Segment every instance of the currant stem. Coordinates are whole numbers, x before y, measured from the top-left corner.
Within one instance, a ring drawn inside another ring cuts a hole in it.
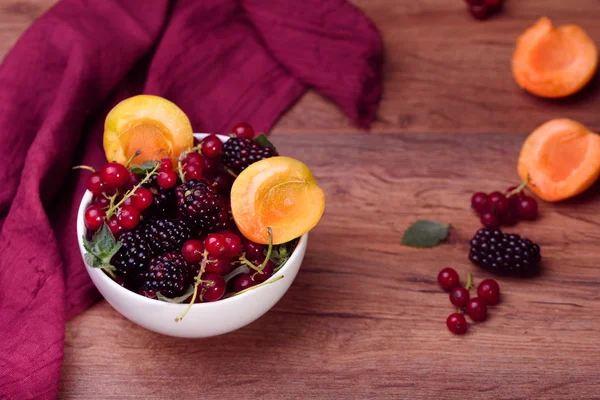
[[[239,292],[234,293],[230,296],[227,297],[233,297],[244,293],[249,291],[278,281],[284,278],[284,275],[282,275],[267,281],[254,286],[250,287]]]
[[[93,168],[93,167],[85,165],[77,165],[79,166],[75,166],[72,168],[73,170],[80,169],[88,170],[94,173],[97,171]]]
[[[273,243],[272,245],[273,239],[273,235],[272,228],[267,226],[269,244],[268,245],[268,249],[265,260],[263,262],[258,268],[259,268],[259,272],[263,273],[262,272],[267,263],[270,261],[271,254],[273,249]]]
[[[142,151],[138,149],[129,159],[126,163],[125,167],[128,168],[129,168],[130,164],[132,163],[133,159],[140,155],[141,155]]]
[[[112,205],[109,209],[106,214],[106,219],[108,220],[123,203],[134,194],[137,189],[138,189],[144,184],[149,181],[149,180],[156,172],[160,166],[160,162],[148,173],[146,175],[137,185],[127,192],[125,194],[121,200],[115,205]]]
[[[507,198],[517,194],[521,192],[530,182],[531,181],[530,176],[529,174],[528,174],[525,180],[516,188],[510,192],[506,194],[506,196]]]
[[[178,173],[181,180],[183,183],[187,182],[185,180],[185,176],[184,176],[182,164],[181,159],[178,159]]]
[[[175,322],[180,322],[185,316],[189,311],[194,303],[198,294],[198,287],[202,282],[200,278],[205,271],[206,266],[208,258],[208,252],[205,250],[203,254],[203,258],[200,265],[200,269],[197,275],[194,279],[195,280],[194,287],[194,291],[190,302],[182,314],[181,314],[175,318]]]
[[[472,276],[471,272],[468,272],[467,277],[467,282],[465,286],[465,288],[468,292],[472,286]]]
[[[237,178],[238,175],[229,168],[225,166],[223,166],[224,170],[232,176],[232,177]]]

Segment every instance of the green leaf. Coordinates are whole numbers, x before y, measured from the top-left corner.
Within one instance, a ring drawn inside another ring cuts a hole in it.
[[[250,272],[250,268],[244,265],[241,265],[234,270],[228,274],[224,276],[226,283],[228,283],[231,279],[240,274]]]
[[[91,241],[89,241],[83,236],[83,245],[87,252],[84,256],[87,264],[94,268],[101,268],[107,271],[113,271],[114,267],[110,263],[111,258],[116,254],[122,245],[122,243],[116,241],[106,223],[104,223],[100,230],[95,233]]]
[[[136,165],[132,165],[129,169],[133,172],[137,174],[144,175],[154,169],[158,163],[157,161],[150,160],[140,164]]]
[[[252,140],[257,143],[263,147],[267,147],[275,149],[275,146],[272,144],[264,133],[261,133]]]
[[[178,304],[182,303],[194,293],[194,286],[189,286],[185,293],[181,296],[173,298],[169,298],[163,295],[159,292],[156,293],[157,297],[157,299],[165,302]]]
[[[422,248],[427,248],[434,247],[447,238],[450,224],[442,223],[434,221],[424,220],[418,220],[407,229],[402,240],[403,245]]]

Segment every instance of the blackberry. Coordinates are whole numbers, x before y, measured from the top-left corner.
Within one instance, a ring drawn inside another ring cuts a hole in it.
[[[150,239],[156,248],[156,253],[160,253],[175,250],[180,250],[183,245],[186,241],[191,239],[195,236],[194,227],[190,222],[184,220],[168,219],[151,219],[145,224],[147,235]]]
[[[204,181],[191,180],[175,188],[179,216],[183,219],[192,223],[197,230],[203,233],[208,233],[215,232],[224,228],[229,220],[229,214],[224,202],[217,193],[214,187],[210,186]]]
[[[195,277],[197,276],[200,269],[200,263],[192,263],[185,261],[181,252],[179,251],[171,251],[173,252],[168,252],[161,255],[157,258],[164,261],[169,261],[184,267],[186,269],[188,278],[188,282],[192,283]]]
[[[278,155],[277,151],[273,148],[269,147],[264,147],[248,138],[233,137],[224,143],[221,157],[223,162],[226,166],[237,174],[238,174],[253,163],[260,160]]]
[[[183,295],[189,285],[189,281],[188,272],[184,266],[176,258],[160,256],[151,260],[146,271],[140,277],[141,287],[139,291],[153,293],[160,293],[165,296],[171,298]]]
[[[136,276],[145,270],[148,263],[155,254],[155,249],[142,226],[138,226],[135,230],[123,233],[118,240],[122,245],[117,253],[111,258],[111,263],[116,269],[119,275],[126,279],[130,279]]]
[[[176,202],[175,192],[173,188],[169,189],[162,189],[157,183],[157,175],[155,175],[143,186],[149,189],[153,195],[153,201],[150,207],[145,211],[145,215],[153,216],[163,218],[170,217],[174,217],[177,209]]]
[[[494,230],[482,228],[478,230],[476,234],[472,239],[470,243],[471,246],[469,256],[469,260],[480,267],[493,273],[501,275],[522,276],[530,276],[536,274],[541,260],[540,246],[527,239],[522,239],[519,235],[511,234],[504,234],[499,230]]]

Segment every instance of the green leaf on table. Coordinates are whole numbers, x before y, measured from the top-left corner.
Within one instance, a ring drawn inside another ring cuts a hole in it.
[[[264,133],[261,133],[252,140],[257,143],[261,146],[263,147],[267,147],[275,149],[275,146],[272,144]]]
[[[406,230],[401,244],[413,247],[426,248],[434,247],[447,238],[450,224],[427,220],[418,220]]]
[[[131,167],[129,168],[133,173],[143,175],[152,171],[156,166],[158,162],[156,161],[150,160],[141,164],[129,166]]]

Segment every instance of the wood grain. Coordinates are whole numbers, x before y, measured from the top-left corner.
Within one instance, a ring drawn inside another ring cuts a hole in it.
[[[514,167],[523,137],[518,135],[365,135],[281,136],[273,138],[281,152],[307,162],[326,194],[327,207],[322,221],[311,234],[304,264],[288,293],[269,313],[245,328],[224,336],[200,340],[175,339],[151,333],[125,320],[103,301],[68,324],[60,394],[63,399],[171,398],[235,398],[342,399],[386,398],[424,399],[441,398],[500,399],[600,399],[600,348],[598,338],[600,327],[600,257],[596,248],[600,238],[600,188],[598,184],[579,198],[557,205],[541,204],[541,219],[511,229],[539,243],[544,257],[543,274],[530,280],[499,278],[503,295],[501,304],[491,309],[489,321],[473,326],[463,338],[451,335],[445,327],[445,319],[453,310],[446,295],[435,284],[440,268],[453,265],[463,277],[471,270],[477,282],[490,276],[467,262],[468,241],[480,225],[468,207],[472,191],[504,189],[518,180]],[[419,217],[450,222],[453,226],[448,242],[432,250],[418,250],[399,245],[404,229]]]
[[[543,100],[524,93],[514,83],[510,70],[510,61],[516,38],[522,31],[543,14],[559,24],[574,23],[581,25],[596,42],[600,43],[600,9],[596,0],[545,0],[529,1],[507,0],[504,12],[492,19],[484,22],[475,21],[468,15],[463,0],[351,0],[354,4],[365,12],[382,32],[385,52],[384,81],[384,94],[372,132],[378,133],[527,133],[549,119],[559,117],[573,118],[600,132],[600,96],[597,79],[583,92],[567,100]],[[313,91],[309,91],[275,126],[273,133],[345,133],[358,132],[336,106]],[[0,60],[27,26],[57,0],[0,0]]]

